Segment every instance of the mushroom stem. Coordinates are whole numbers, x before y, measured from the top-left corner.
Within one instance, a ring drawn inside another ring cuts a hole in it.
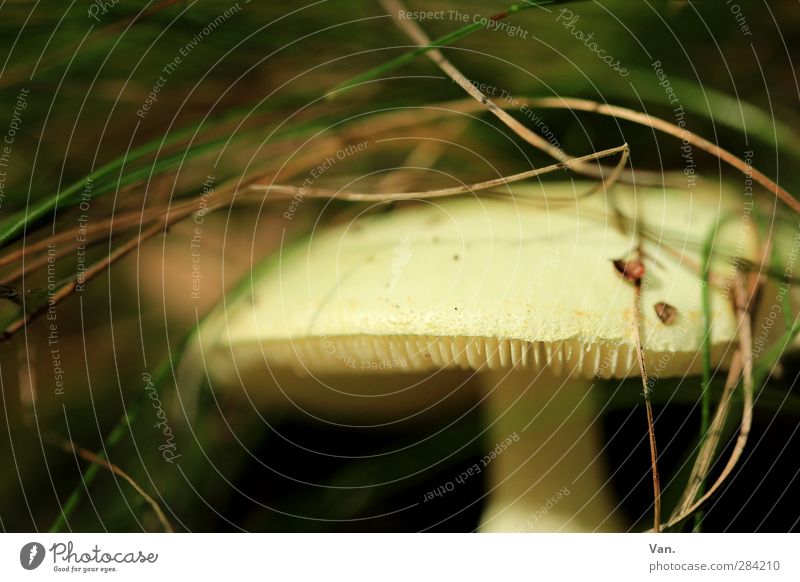
[[[484,459],[489,476],[489,499],[481,521],[481,532],[567,532],[620,531],[624,528],[612,490],[602,451],[603,436],[590,388],[591,381],[563,380],[544,373],[512,372],[492,372],[485,377],[490,393],[488,399],[491,450]]]

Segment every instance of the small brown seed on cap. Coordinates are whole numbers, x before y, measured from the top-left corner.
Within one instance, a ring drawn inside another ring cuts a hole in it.
[[[678,314],[678,312],[676,308],[665,302],[659,302],[654,305],[654,310],[661,321],[666,325],[672,324],[675,320]]]

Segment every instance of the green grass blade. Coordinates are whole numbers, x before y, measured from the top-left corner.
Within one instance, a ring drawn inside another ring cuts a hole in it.
[[[711,302],[709,281],[710,277],[710,265],[713,254],[713,246],[719,228],[724,221],[716,222],[704,241],[702,250],[701,293],[701,298],[703,333],[701,350],[702,354],[701,411],[701,417],[700,440],[704,440],[710,424],[710,411],[711,407],[710,394],[712,375],[711,342]]]
[[[97,463],[91,463],[83,473],[80,484],[76,485],[62,508],[61,512],[49,529],[49,533],[57,533],[62,531],[67,524],[70,517],[78,506],[84,494],[92,484],[99,473],[101,466]],[[131,432],[131,425],[137,416],[145,397],[143,391],[117,423],[104,440],[102,449],[97,452],[96,456],[102,460],[107,460],[107,453],[119,443],[126,434]],[[162,385],[169,376],[172,368],[171,362],[168,358],[160,364],[153,378],[154,386]]]
[[[23,233],[27,226],[35,223],[59,207],[64,208],[74,204],[80,194],[89,182],[95,183],[122,168],[127,164],[140,160],[152,153],[172,145],[189,136],[200,127],[180,129],[167,137],[157,139],[147,143],[108,163],[56,194],[46,198],[25,209],[20,210],[0,223],[0,248],[17,239]]]
[[[98,474],[101,467],[100,463],[91,463],[82,475],[81,484],[74,488],[64,505],[61,512],[49,529],[49,533],[59,533],[64,529],[70,516],[74,513],[84,493],[92,483]],[[105,439],[103,450],[97,452],[97,457],[101,460],[107,460],[106,452],[117,444],[124,436],[126,427],[130,431],[130,425],[136,417],[141,403],[140,399],[134,403],[120,419]]]
[[[431,50],[449,45],[462,38],[478,30],[485,28],[489,23],[474,22],[436,39],[428,46],[423,46],[410,51],[351,78],[335,87],[327,93],[326,98],[331,99],[337,98],[356,86],[379,77],[384,74],[399,68]],[[514,4],[498,15],[494,16],[489,20],[498,20],[535,7],[551,4],[563,3],[568,0],[526,0],[526,1]]]

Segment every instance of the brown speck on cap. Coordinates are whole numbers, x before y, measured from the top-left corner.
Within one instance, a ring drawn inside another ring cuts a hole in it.
[[[665,302],[659,302],[654,305],[654,310],[659,318],[665,325],[669,325],[673,323],[677,317],[678,313],[677,309],[671,305]]]

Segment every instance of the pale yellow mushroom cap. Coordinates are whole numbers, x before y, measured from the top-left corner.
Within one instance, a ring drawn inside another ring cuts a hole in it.
[[[583,198],[591,184],[564,182],[513,186],[514,197],[477,196],[423,201],[412,207],[380,213],[373,210],[344,225],[318,230],[305,242],[283,252],[271,268],[253,282],[250,290],[226,308],[226,320],[202,343],[223,353],[236,352],[239,367],[247,357],[260,366],[290,366],[316,373],[335,371],[422,370],[447,367],[544,369],[563,375],[622,377],[638,373],[633,332],[634,286],[613,267],[612,260],[632,258],[637,240],[629,227],[620,231],[611,202],[629,219],[637,215],[644,234],[645,270],[642,295],[642,337],[649,370],[655,378],[699,371],[703,336],[700,269],[702,241],[725,214],[734,217],[719,227],[716,254],[754,258],[757,235],[755,221],[744,215],[741,196],[717,185],[681,190],[616,185]],[[711,286],[711,341],[715,363],[725,359],[736,336],[736,317],[725,291]],[[677,317],[668,325],[660,320],[653,305],[663,302],[675,308]],[[733,272],[724,261],[716,263],[718,273],[727,277]]]

